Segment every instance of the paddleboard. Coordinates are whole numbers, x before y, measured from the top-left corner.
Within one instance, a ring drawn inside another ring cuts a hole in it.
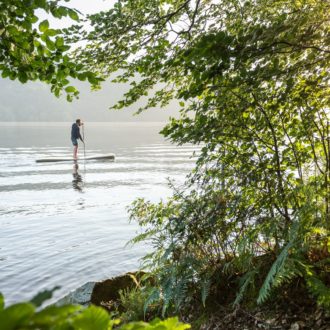
[[[63,162],[70,161],[74,162],[77,161],[77,162],[93,160],[113,160],[115,159],[115,155],[113,154],[108,154],[110,155],[92,156],[84,158],[80,158],[77,160],[72,159],[74,158],[51,158],[37,159],[36,162],[38,163],[57,162]]]

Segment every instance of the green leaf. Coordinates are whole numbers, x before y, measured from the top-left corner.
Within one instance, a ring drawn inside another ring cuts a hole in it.
[[[171,330],[169,329],[181,330],[190,329],[190,325],[181,323],[178,319],[177,317],[172,317],[174,318],[169,318],[163,321],[160,321],[159,324],[155,323],[158,325],[164,326],[165,328]]]
[[[169,318],[165,320],[155,319],[149,323],[143,322],[132,322],[128,324],[123,325],[120,329],[121,330],[144,330],[142,329],[151,330],[183,330],[192,328],[189,324],[185,324],[180,322],[177,317],[172,317],[174,318]]]
[[[47,5],[47,1],[45,0],[35,0],[35,3],[37,7],[41,8],[46,9]]]
[[[56,11],[57,11],[57,14],[59,18],[64,17],[68,15],[68,13],[71,9],[68,8],[63,6],[59,6]]]
[[[68,13],[71,19],[76,20],[74,21],[79,21],[79,17],[78,13],[74,10],[70,9]]]
[[[32,23],[36,23],[38,21],[38,17],[34,15],[30,18],[30,22]]]
[[[26,83],[28,79],[28,77],[26,73],[27,72],[21,71],[19,71],[18,74],[18,78],[21,83]]]
[[[13,36],[19,35],[20,32],[18,31],[20,30],[16,29],[18,28],[12,25],[10,25],[6,27],[6,30]]]
[[[39,25],[39,30],[40,32],[44,32],[49,28],[49,24],[48,20],[46,20],[42,21]]]
[[[43,327],[51,324],[53,325],[57,325],[65,322],[71,318],[71,317],[75,317],[76,313],[82,310],[82,306],[76,305],[66,305],[64,306],[51,306],[47,307],[39,312],[35,314],[31,321],[37,327]]]
[[[70,49],[71,47],[68,45],[64,45],[57,48],[62,52],[64,52]]]
[[[45,35],[50,37],[55,36],[59,34],[59,31],[54,29],[47,29],[44,33]]]
[[[77,76],[79,80],[84,81],[87,79],[87,74],[85,73],[80,73],[82,74],[78,74],[78,76]]]
[[[56,49],[55,44],[52,40],[47,37],[46,40],[46,44],[48,48],[50,51],[54,51]]]
[[[90,73],[85,73],[87,74],[87,78],[90,83],[95,85],[99,83],[99,81],[93,73],[89,72]]]
[[[73,86],[69,86],[65,88],[65,91],[68,93],[73,93],[77,92],[77,89]]]
[[[64,44],[64,38],[62,37],[57,37],[55,43],[56,48],[59,48],[63,46]]]
[[[73,320],[73,324],[74,328],[76,328],[80,330],[89,330],[93,329],[104,330],[108,330],[108,328],[110,321],[109,315],[103,308],[94,306],[90,306],[87,308]]]
[[[4,308],[5,307],[4,296],[3,297],[2,293],[0,293],[0,314],[1,312]]]
[[[29,319],[33,316],[35,309],[33,305],[32,304],[24,303],[20,303],[11,306],[5,309],[0,312],[0,320],[1,330],[10,330],[24,328],[23,325],[26,324]]]
[[[17,77],[17,73],[13,71],[12,70],[9,74],[9,78],[12,80],[15,80]]]
[[[1,77],[2,75],[2,79],[3,78],[9,77],[10,73],[10,70],[8,69],[4,69],[2,72]]]

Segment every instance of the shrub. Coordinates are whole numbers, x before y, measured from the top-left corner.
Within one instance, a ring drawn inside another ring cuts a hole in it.
[[[38,312],[35,305],[29,302],[25,303],[18,303],[5,308],[3,296],[0,293],[0,320],[1,330],[16,330],[41,329],[46,330],[54,329],[77,330],[110,330],[117,326],[122,330],[179,330],[190,329],[189,325],[181,323],[177,318],[170,318],[166,320],[162,320],[156,319],[149,323],[140,321],[126,324],[119,326],[120,320],[116,319],[111,319],[110,315],[101,307],[97,307],[92,305],[86,308],[77,305],[53,306],[47,307]]]

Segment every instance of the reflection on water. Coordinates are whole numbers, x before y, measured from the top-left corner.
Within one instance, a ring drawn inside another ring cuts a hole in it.
[[[37,158],[70,157],[72,153],[68,132],[68,126],[24,127],[0,127],[0,292],[4,293],[7,303],[28,300],[38,292],[58,285],[62,288],[54,293],[54,299],[61,297],[69,291],[89,281],[105,279],[129,271],[135,271],[139,264],[139,260],[149,249],[145,246],[125,247],[126,243],[135,235],[138,229],[137,224],[128,222],[127,207],[135,198],[144,197],[153,202],[170,195],[171,191],[167,186],[167,178],[173,179],[179,184],[184,181],[185,174],[193,167],[194,160],[189,158],[195,149],[192,145],[178,148],[165,142],[157,133],[162,126],[124,125],[118,127],[114,125],[95,127],[86,124],[86,156],[115,153],[116,158],[115,162],[88,161],[84,162],[36,163]]]
[[[73,189],[79,192],[83,192],[83,180],[82,175],[81,175],[78,173],[79,165],[77,161],[75,161],[73,167],[73,178],[72,183]]]

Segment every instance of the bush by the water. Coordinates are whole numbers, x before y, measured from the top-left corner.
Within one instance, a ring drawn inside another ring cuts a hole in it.
[[[41,329],[46,330],[50,329],[73,330],[109,330],[116,328],[123,330],[179,330],[190,329],[189,325],[179,322],[177,318],[171,318],[164,320],[155,319],[149,323],[143,322],[131,322],[120,326],[120,319],[113,319],[103,308],[92,305],[86,308],[78,305],[52,306],[47,307],[39,311],[36,309],[36,305],[30,302],[20,303],[5,307],[3,297],[0,293],[0,330],[25,330],[29,329],[34,330]]]

